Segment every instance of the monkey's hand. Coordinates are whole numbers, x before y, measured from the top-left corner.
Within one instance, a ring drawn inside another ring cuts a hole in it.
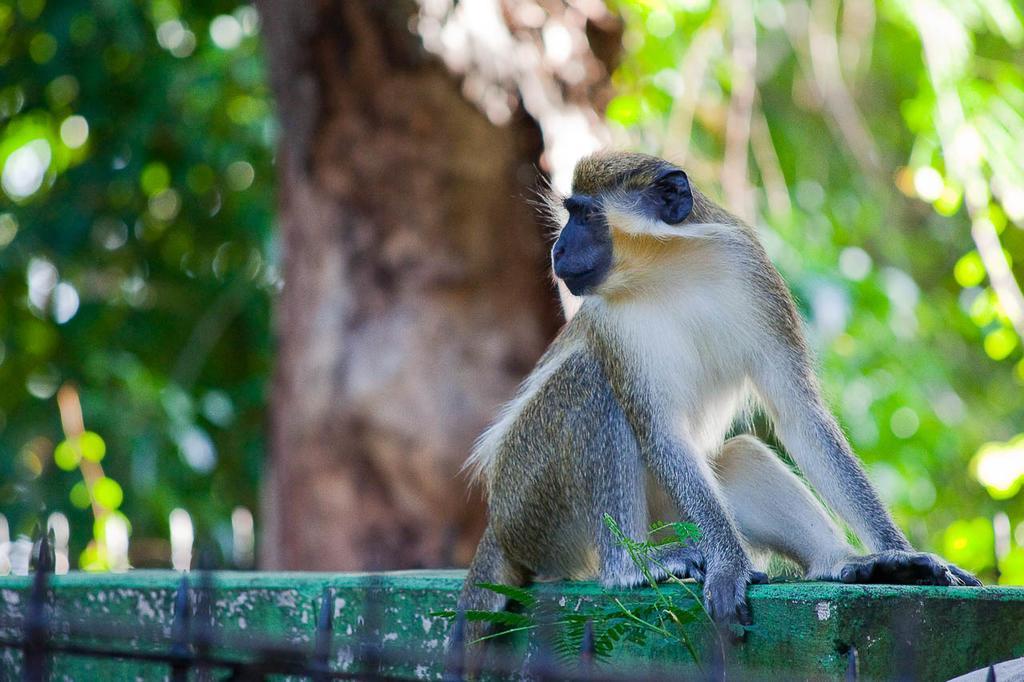
[[[837,571],[837,578],[846,583],[916,584],[949,586],[954,585],[981,586],[981,582],[972,574],[942,559],[934,554],[896,550],[888,550],[878,553],[849,559],[842,563]]]
[[[746,594],[748,585],[767,582],[767,576],[763,573],[753,570],[747,557],[741,554],[741,560],[736,558],[709,560],[703,588],[706,609],[714,621],[719,625],[731,629],[735,639],[742,639],[742,631],[731,626],[744,626],[753,624]]]
[[[703,583],[705,576],[705,562],[703,552],[694,546],[669,546],[660,553],[657,558],[659,564],[664,567],[667,574],[682,579],[690,578]]]
[[[673,577],[682,579],[691,578],[699,582],[704,581],[704,554],[695,546],[670,546],[661,549],[655,554],[646,574],[623,553],[619,561],[615,564],[606,565],[601,572],[600,581],[605,587],[635,587],[647,583],[647,575],[652,576],[655,582],[663,582]]]

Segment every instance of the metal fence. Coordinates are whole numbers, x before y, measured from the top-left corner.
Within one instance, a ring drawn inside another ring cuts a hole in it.
[[[286,676],[316,680],[419,680],[417,675],[390,672],[424,663],[400,650],[385,651],[381,641],[370,636],[380,621],[383,605],[379,590],[369,589],[362,614],[362,632],[353,634],[354,656],[346,671],[332,670],[331,660],[337,636],[333,628],[334,591],[325,588],[319,604],[312,647],[285,637],[247,634],[244,638],[216,626],[213,612],[214,588],[209,570],[196,571],[194,580],[183,574],[174,597],[171,631],[141,622],[98,622],[63,613],[48,587],[53,568],[52,546],[45,535],[41,541],[29,596],[16,635],[0,637],[0,648],[21,651],[21,678],[26,682],[47,681],[53,655],[149,663],[176,682],[192,679],[250,681]],[[627,678],[604,674],[595,667],[592,630],[588,626],[576,667],[566,667],[541,646],[527,661],[488,657],[486,677],[525,677],[547,680],[607,680]],[[459,617],[452,623],[448,651],[443,664],[443,680],[465,680],[465,618]]]
[[[216,625],[214,615],[214,587],[210,570],[196,571],[194,580],[183,574],[173,599],[173,619],[170,630],[137,620],[100,622],[62,611],[50,589],[49,579],[53,569],[53,547],[44,535],[41,541],[29,596],[19,623],[8,623],[0,642],[0,650],[18,650],[21,655],[20,675],[25,682],[40,682],[49,679],[53,656],[74,657],[150,664],[154,673],[177,682],[196,680],[262,681],[283,676],[315,680],[420,680],[422,675],[401,672],[428,663],[448,681],[467,679],[466,619],[461,615],[454,619],[444,660],[427,661],[400,647],[387,648],[376,634],[384,610],[382,592],[369,585],[361,614],[362,627],[342,642],[333,627],[334,591],[326,587],[321,596],[311,645],[267,633],[240,635]],[[621,671],[595,662],[593,623],[587,622],[576,661],[555,657],[553,626],[538,626],[527,656],[489,651],[479,675],[492,679],[601,680],[726,679],[724,651],[711,646],[711,659],[702,671],[696,672],[692,666],[652,672]],[[858,651],[852,646],[844,652],[847,662],[845,680],[858,680]],[[341,670],[331,662],[335,648],[343,643],[353,651],[352,660]],[[894,679],[914,679],[912,654],[903,659],[909,670],[894,671]],[[730,669],[728,679],[757,679],[758,675]],[[989,668],[988,681],[996,681],[995,669]]]

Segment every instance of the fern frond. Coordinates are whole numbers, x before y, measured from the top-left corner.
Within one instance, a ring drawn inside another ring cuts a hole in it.
[[[537,604],[537,598],[528,589],[508,585],[482,582],[475,585],[504,596],[511,600],[529,608]]]
[[[528,616],[523,614],[504,611],[484,611],[470,610],[465,612],[466,621],[485,622],[501,626],[517,628],[534,625],[533,620]]]

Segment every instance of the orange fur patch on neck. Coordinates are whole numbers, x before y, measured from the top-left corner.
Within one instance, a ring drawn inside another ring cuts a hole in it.
[[[612,270],[605,282],[600,287],[600,294],[610,301],[625,301],[648,292],[658,284],[659,273],[670,267],[673,260],[692,248],[687,239],[664,239],[642,234],[630,233],[613,228],[611,232],[612,237],[614,258]]]

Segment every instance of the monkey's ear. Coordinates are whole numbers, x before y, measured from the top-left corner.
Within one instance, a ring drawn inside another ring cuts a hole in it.
[[[691,212],[693,205],[693,200],[687,176],[682,170],[674,169],[659,176],[653,184],[654,196],[654,204],[657,212],[658,218],[667,224],[677,224],[683,221]]]

